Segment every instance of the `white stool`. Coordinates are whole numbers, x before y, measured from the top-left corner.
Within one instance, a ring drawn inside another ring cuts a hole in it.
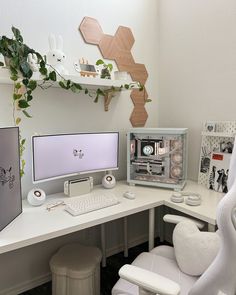
[[[50,266],[52,274],[52,295],[76,295],[80,294],[87,295],[100,295],[100,264],[102,257],[101,251],[95,247],[84,246],[77,244],[70,244],[60,248],[58,252],[51,258],[50,262]]]

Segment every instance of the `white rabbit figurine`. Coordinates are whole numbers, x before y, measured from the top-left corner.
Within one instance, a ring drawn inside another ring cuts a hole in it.
[[[63,51],[63,40],[61,36],[59,35],[56,40],[56,38],[55,35],[51,34],[50,33],[49,40],[49,45],[50,49],[47,55],[47,63],[54,68],[50,70],[56,69],[55,70],[60,74],[68,74],[68,71],[65,69],[64,64],[66,57]]]
[[[34,53],[29,53],[27,59],[28,65],[29,63],[30,68],[33,72],[37,72],[39,71],[39,67],[37,55]]]

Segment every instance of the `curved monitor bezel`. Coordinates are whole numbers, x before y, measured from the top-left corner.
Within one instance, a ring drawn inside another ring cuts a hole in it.
[[[32,181],[34,184],[39,183],[65,178],[70,177],[86,174],[90,173],[94,173],[101,172],[118,170],[119,168],[119,132],[115,131],[110,131],[112,132],[86,132],[68,133],[54,134],[34,135],[31,138],[31,149],[32,169]],[[82,134],[116,134],[118,135],[117,146],[117,166],[115,167],[107,167],[103,169],[88,170],[84,171],[71,173],[60,175],[54,176],[56,177],[51,177],[40,179],[35,179],[34,159],[34,138],[39,137],[63,136],[68,135],[79,135]]]

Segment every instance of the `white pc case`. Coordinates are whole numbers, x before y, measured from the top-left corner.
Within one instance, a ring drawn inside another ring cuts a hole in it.
[[[127,182],[130,184],[136,184],[154,186],[178,189],[182,189],[185,184],[187,176],[187,128],[132,128],[127,134]]]

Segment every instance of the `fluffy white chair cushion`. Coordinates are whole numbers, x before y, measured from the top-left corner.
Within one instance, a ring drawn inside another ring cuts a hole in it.
[[[197,276],[201,275],[208,267],[214,259],[219,249],[220,243],[220,239],[217,233],[207,232],[200,232],[196,225],[190,221],[183,221],[176,225],[173,234],[173,241],[175,254],[178,265],[181,270],[188,275]]]

